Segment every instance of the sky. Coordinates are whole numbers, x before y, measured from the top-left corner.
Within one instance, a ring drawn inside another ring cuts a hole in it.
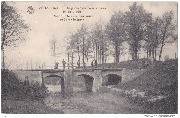
[[[20,13],[26,24],[30,26],[31,30],[27,33],[26,37],[26,41],[19,43],[18,47],[7,47],[5,54],[5,61],[9,68],[30,68],[30,63],[32,66],[32,68],[36,68],[44,64],[51,69],[54,65],[55,61],[61,63],[64,58],[67,63],[67,53],[66,48],[69,36],[77,31],[83,23],[90,30],[96,22],[100,22],[105,26],[110,19],[112,15],[116,12],[120,10],[124,12],[124,11],[128,11],[129,6],[133,4],[133,2],[9,2],[7,3],[17,9],[18,13]],[[161,16],[166,11],[172,10],[175,16],[176,21],[177,19],[177,2],[138,2],[138,4],[142,4],[145,10],[152,13],[153,17]],[[177,43],[172,44],[164,47],[163,57],[168,54],[172,59],[177,51]],[[50,47],[50,43],[53,39],[57,40],[58,51],[59,55],[55,58],[52,56],[52,52]],[[75,16],[71,18],[76,18],[77,15],[79,19],[81,15],[82,16],[90,16],[92,17],[87,17],[82,21],[60,21],[60,19],[67,18],[66,15]],[[31,6],[35,12],[31,14],[27,12]],[[125,55],[119,60],[127,60],[129,57],[129,55]],[[108,58],[108,62],[113,62],[113,58]],[[74,13],[66,13],[69,11],[74,12]],[[82,12],[80,13],[75,13],[77,11]],[[141,53],[141,57],[145,56]],[[70,10],[71,7],[74,10]],[[77,58],[74,59],[76,62]]]

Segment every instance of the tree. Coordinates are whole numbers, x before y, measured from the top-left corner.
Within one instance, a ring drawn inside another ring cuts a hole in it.
[[[83,24],[80,29],[78,29],[76,33],[70,36],[70,40],[71,39],[69,43],[69,46],[66,48],[69,50],[74,50],[74,52],[77,52],[79,57],[79,62],[80,60],[80,53],[82,53],[82,56],[83,66],[85,66],[85,57],[88,61],[88,57],[90,52],[91,44],[90,40],[88,40],[88,32],[85,26]]]
[[[80,62],[80,51],[81,45],[80,47],[81,43],[81,39],[78,37],[80,37],[78,32],[76,32],[76,33],[71,35],[70,38],[70,40],[71,38],[70,43],[68,47],[68,54],[70,50],[74,50],[74,53],[78,53],[78,59]]]
[[[160,34],[161,27],[159,26],[161,26],[161,22],[162,22],[160,18],[158,16],[157,19],[156,17],[154,21],[153,19],[152,27],[153,29],[152,36],[153,34],[152,38],[152,42],[151,43],[152,47],[150,52],[152,52],[153,59],[156,60],[158,45],[159,47],[160,39],[161,35]]]
[[[72,57],[72,66],[73,64],[73,56],[76,52],[78,55],[78,59],[79,65],[80,67],[80,47],[81,49],[80,44],[81,44],[80,41],[79,35],[76,31],[76,33],[72,34],[69,39],[71,40],[68,42],[67,50],[68,58],[68,64],[69,66],[70,54]]]
[[[91,41],[94,54],[94,60],[98,60],[100,64],[101,63],[104,63],[105,61],[105,59],[107,55],[106,56],[107,46],[108,48],[107,44],[107,40],[108,41],[104,30],[103,29],[103,25],[99,23],[97,23],[93,26],[95,27],[92,29],[92,36],[90,36]]]
[[[79,28],[77,32],[79,36],[80,42],[80,47],[81,45],[80,51],[82,54],[83,67],[85,67],[85,55],[87,59],[88,52],[90,47],[90,45],[87,39],[88,34],[87,36],[88,33],[87,28],[82,24],[81,28],[80,29]]]
[[[154,19],[151,17],[149,17],[149,19],[147,23],[146,24],[145,34],[144,38],[145,44],[143,46],[144,50],[146,50],[147,54],[147,58],[151,57],[155,60],[156,60],[157,50],[157,49],[159,45],[160,40],[160,36],[161,24],[162,20],[158,17]]]
[[[90,37],[92,44],[92,46],[94,54],[94,60],[100,60],[99,57],[99,47],[100,41],[99,41],[101,38],[102,34],[102,30],[100,29],[102,29],[100,24],[96,23],[95,24],[91,32],[91,36]]]
[[[56,56],[57,51],[56,53],[57,50],[57,46],[58,48],[57,44],[57,40],[55,38],[54,40],[54,35],[52,40],[50,40],[50,48],[51,54],[55,59]]]
[[[144,30],[145,24],[147,21],[150,15],[149,13],[145,11],[142,5],[137,5],[137,4],[135,1],[132,6],[129,7],[129,12],[128,10],[125,14],[126,20],[125,19],[126,23],[126,32],[128,41],[130,48],[131,49],[129,49],[132,56],[133,61],[134,60],[137,60],[137,54],[139,50],[141,47],[141,41],[143,40],[144,36]]]
[[[160,50],[159,59],[160,61],[161,59],[163,48],[164,47],[166,43],[170,43],[174,41],[175,40],[177,40],[176,28],[174,23],[173,22],[173,17],[174,15],[172,11],[168,12],[165,12],[162,17],[161,30],[160,46]]]
[[[24,23],[24,21],[20,15],[18,14],[16,9],[11,6],[8,6],[6,2],[1,2],[1,50],[3,54],[2,61],[2,68],[5,68],[4,55],[5,50],[5,46],[15,46],[17,45],[17,41],[25,40],[25,35],[28,30],[29,27]]]
[[[125,20],[124,13],[123,13],[120,11],[118,12],[113,15],[112,16],[109,23],[106,27],[106,33],[108,38],[112,41],[115,48],[115,57],[116,63],[119,63],[120,49],[121,44],[124,42],[126,34],[125,36]]]

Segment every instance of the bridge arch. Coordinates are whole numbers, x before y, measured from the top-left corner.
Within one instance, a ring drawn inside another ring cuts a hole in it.
[[[118,74],[114,73],[111,73],[104,75],[102,81],[102,86],[114,85],[118,85],[122,80],[122,77]]]
[[[64,77],[63,77],[59,75],[54,74],[50,74],[48,75],[43,77],[43,81],[45,86],[48,85],[46,86],[51,85],[59,85],[61,88],[61,92],[64,93],[65,88],[64,81]]]
[[[86,89],[85,91],[90,92],[92,92],[93,85],[94,77],[88,74],[79,74],[76,76],[83,77],[84,81],[84,82]]]

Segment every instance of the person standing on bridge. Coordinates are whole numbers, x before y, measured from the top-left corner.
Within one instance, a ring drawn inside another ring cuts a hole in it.
[[[78,69],[80,66],[80,60],[78,60],[77,63]]]
[[[65,70],[65,66],[66,62],[65,63],[64,58],[62,62],[63,66],[64,71]]]
[[[91,65],[93,68],[94,64],[94,60],[92,60]]]
[[[55,68],[53,69],[58,69],[58,64],[60,63],[56,62],[55,64]]]
[[[98,63],[97,62],[97,58],[95,61],[95,66],[96,68]]]

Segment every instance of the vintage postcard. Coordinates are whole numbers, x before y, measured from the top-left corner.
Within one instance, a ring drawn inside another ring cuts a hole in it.
[[[178,18],[177,10],[178,2],[155,2],[151,1],[147,2],[103,1],[83,2],[73,1],[54,1],[50,2],[46,1],[2,1],[1,4],[1,113],[4,114],[174,114],[178,114]]]

